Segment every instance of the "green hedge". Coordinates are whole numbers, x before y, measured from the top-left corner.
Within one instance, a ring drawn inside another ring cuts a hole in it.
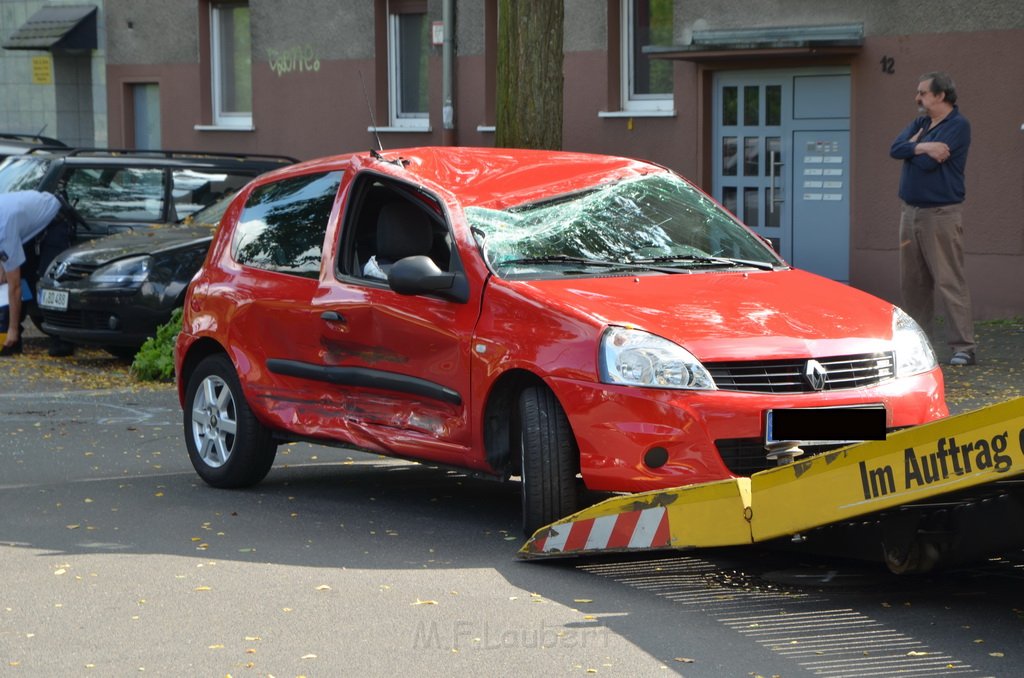
[[[171,381],[174,376],[173,349],[177,336],[181,329],[183,312],[181,308],[176,308],[169,321],[157,329],[156,337],[148,338],[136,355],[132,364],[132,372],[137,379],[148,381]]]

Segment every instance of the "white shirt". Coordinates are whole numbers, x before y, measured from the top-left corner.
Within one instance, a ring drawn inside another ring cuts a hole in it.
[[[30,241],[47,227],[60,209],[60,204],[57,198],[49,193],[29,190],[6,193],[0,193],[0,263],[6,272],[22,267],[26,260],[23,244]]]

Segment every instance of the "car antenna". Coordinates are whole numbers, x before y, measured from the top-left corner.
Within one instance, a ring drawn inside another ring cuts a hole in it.
[[[378,132],[372,105],[367,93],[361,69],[359,71],[359,76],[363,94],[368,107],[371,125],[372,125],[378,148],[377,150],[371,149],[371,155],[376,158],[383,159],[381,152],[384,150]]]

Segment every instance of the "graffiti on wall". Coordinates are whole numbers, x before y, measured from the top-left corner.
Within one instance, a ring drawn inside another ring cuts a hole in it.
[[[286,74],[297,72],[312,72],[319,71],[320,61],[315,52],[312,45],[308,44],[282,49],[267,48],[269,67],[280,77]]]

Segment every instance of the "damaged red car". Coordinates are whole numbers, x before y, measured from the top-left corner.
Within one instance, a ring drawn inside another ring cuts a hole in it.
[[[862,291],[788,266],[766,243],[688,181],[664,167],[633,159],[564,152],[449,147],[358,153],[309,161],[261,176],[240,191],[222,220],[204,265],[191,284],[174,356],[188,452],[198,474],[213,487],[255,485],[270,472],[279,443],[297,440],[347,446],[521,481],[524,526],[528,531],[575,511],[579,489],[634,492],[744,476],[775,464],[778,452],[811,454],[946,416],[943,379],[926,336],[902,310]]]

